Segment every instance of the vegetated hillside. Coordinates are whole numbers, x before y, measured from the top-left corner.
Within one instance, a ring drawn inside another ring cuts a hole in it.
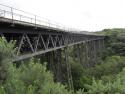
[[[124,75],[125,67],[124,69],[125,65],[125,29],[106,29],[100,32],[97,32],[97,33],[106,35],[108,36],[108,40],[104,43],[106,44],[106,49],[104,53],[103,54],[103,63],[92,68],[88,69],[88,70],[90,73],[94,78],[92,85],[87,85],[89,89],[88,92],[90,92],[90,94],[107,94],[125,94],[125,83],[124,85],[125,79],[125,73]]]
[[[11,61],[15,52],[14,46],[15,42],[14,41],[8,42],[7,42],[5,38],[0,38],[0,94],[125,94],[125,43],[125,29],[106,29],[104,30],[96,33],[107,35],[109,37],[108,38],[105,43],[106,44],[105,51],[103,51],[103,56],[100,58],[98,58],[97,62],[101,62],[99,64],[93,67],[89,68],[85,68],[80,64],[78,58],[77,60],[75,50],[73,47],[70,51],[69,56],[69,63],[71,64],[71,68],[74,86],[74,90],[69,90],[66,84],[69,84],[67,83],[64,85],[61,83],[54,82],[53,74],[46,68],[47,63],[42,63],[38,60],[32,59],[24,63],[17,67]],[[67,79],[66,76],[65,79]]]
[[[110,55],[115,54],[116,55],[125,56],[125,29],[104,29],[104,30],[100,32],[96,32],[99,34],[103,34],[107,36],[108,36],[108,40],[106,44],[107,48],[108,51],[106,52],[109,52]]]

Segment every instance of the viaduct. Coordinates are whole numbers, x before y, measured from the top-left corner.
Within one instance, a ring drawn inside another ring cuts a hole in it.
[[[47,59],[48,65],[53,72],[54,72],[55,80],[60,82],[64,81],[62,79],[63,74],[61,69],[62,69],[63,64],[65,63],[66,67],[66,71],[69,85],[70,88],[73,88],[72,76],[71,71],[71,67],[69,61],[70,56],[70,52],[73,48],[76,55],[74,58],[77,58],[81,66],[85,67],[85,68],[94,66],[97,62],[96,61],[98,57],[100,57],[102,52],[104,48],[105,36],[98,35],[92,34],[84,34],[75,29],[68,28],[64,26],[57,23],[53,23],[46,19],[40,18],[40,17],[11,7],[4,5],[0,5],[0,35],[1,37],[5,37],[8,41],[12,40],[16,40],[16,46],[18,49],[14,59],[13,58],[13,62],[18,62],[34,57],[41,57],[41,61],[42,61],[42,57],[46,57]]]

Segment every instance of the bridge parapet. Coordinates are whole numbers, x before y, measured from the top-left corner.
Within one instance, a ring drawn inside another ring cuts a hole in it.
[[[66,26],[53,21],[51,21],[47,19],[31,13],[20,10],[12,7],[1,4],[0,5],[0,18],[7,18],[3,20],[8,21],[9,21],[14,24],[17,23],[21,23],[19,24],[23,23],[24,24],[25,22],[25,25],[31,25],[35,27],[36,28],[41,26],[43,27],[57,29],[68,31],[77,31],[77,29],[71,28],[66,27]]]

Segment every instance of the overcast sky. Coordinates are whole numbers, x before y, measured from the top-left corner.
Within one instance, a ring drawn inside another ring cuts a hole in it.
[[[3,4],[15,7],[22,10],[36,14],[41,16],[42,17],[61,23],[70,27],[78,28],[79,29],[89,31],[96,31],[101,30],[105,28],[125,28],[125,0],[0,0],[0,3]]]

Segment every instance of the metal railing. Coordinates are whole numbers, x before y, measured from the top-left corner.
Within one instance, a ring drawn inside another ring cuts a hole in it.
[[[12,19],[13,22],[13,20],[24,21],[25,22],[35,24],[33,25],[37,27],[39,25],[50,27],[64,30],[68,32],[72,31],[75,32],[80,30],[78,30],[73,28],[69,28],[63,25],[49,20],[45,18],[43,18],[39,16],[35,15],[31,13],[26,12],[12,7],[1,4],[0,5],[0,17],[11,19]]]

